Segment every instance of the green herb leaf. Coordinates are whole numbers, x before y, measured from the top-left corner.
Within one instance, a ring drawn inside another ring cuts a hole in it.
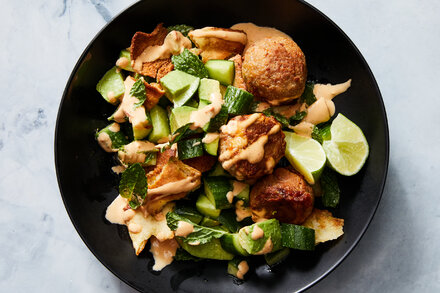
[[[281,123],[283,128],[288,128],[289,124],[289,120],[285,117],[282,115],[278,113],[274,112],[272,108],[269,108],[261,112],[267,116],[270,116],[274,118],[280,123]]]
[[[300,103],[304,103],[304,102],[309,106],[315,102],[316,100],[316,98],[314,94],[313,95],[314,83],[312,82],[307,82],[305,86],[305,89],[299,100]]]
[[[177,229],[179,221],[184,221],[189,223],[193,225],[193,232],[186,237],[181,239],[187,243],[196,242],[200,242],[200,244],[204,244],[209,242],[213,238],[220,238],[228,232],[221,230],[215,229],[198,225],[192,222],[188,219],[177,214],[173,212],[169,212],[166,216],[167,222],[169,228],[174,231]]]
[[[182,71],[200,78],[208,78],[208,72],[203,63],[198,56],[192,53],[187,49],[185,48],[183,52],[179,55],[172,56],[172,61],[174,65],[174,69]]]
[[[139,101],[139,102],[134,104],[134,108],[136,108],[142,106],[146,99],[146,91],[143,79],[141,78],[135,82],[130,90],[130,95],[137,98]]]
[[[183,249],[182,248],[178,248],[174,257],[174,260],[179,261],[200,261],[203,259],[193,256]]]
[[[156,152],[148,152],[147,151],[146,156],[144,163],[146,165],[150,165],[151,162],[151,165],[154,165],[153,161],[156,161],[156,156],[157,156]]]
[[[191,26],[183,24],[179,24],[181,25],[176,25],[167,27],[167,28],[169,32],[174,30],[177,31],[181,32],[184,36],[188,36],[188,33],[192,30],[194,30],[195,29]]]
[[[129,204],[132,209],[135,209],[141,205],[146,196],[148,187],[145,171],[139,163],[137,163],[130,166],[122,173],[122,177],[119,186],[119,192],[121,196],[129,200]]]
[[[320,177],[322,190],[323,191],[322,198],[322,202],[325,207],[329,207],[334,208],[339,204],[340,196],[340,190],[338,184],[336,172],[326,167]]]
[[[176,130],[173,134],[173,136],[177,134],[173,140],[172,143],[176,143],[188,137],[197,133],[197,131],[195,130],[191,130],[190,127],[192,123],[188,123]]]
[[[293,116],[291,116],[289,120],[291,126],[292,125],[296,125],[307,115],[307,111],[298,111],[300,112],[296,112]]]
[[[320,124],[314,127],[312,133],[312,138],[316,140],[320,143],[322,144],[324,140],[328,140],[331,139],[331,133],[330,131],[331,123],[322,123],[324,124]]]

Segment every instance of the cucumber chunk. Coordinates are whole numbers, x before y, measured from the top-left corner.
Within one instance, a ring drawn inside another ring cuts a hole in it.
[[[116,66],[106,72],[97,84],[96,89],[102,96],[106,101],[110,103],[115,105],[119,102],[119,98],[123,95],[125,91],[124,80],[122,74],[118,71]]]
[[[220,215],[217,220],[229,230],[230,232],[235,233],[242,227],[237,221],[235,212],[231,209],[225,209],[227,210],[222,210]]]
[[[178,156],[179,159],[182,160],[198,157],[202,156],[203,154],[203,148],[202,139],[200,138],[195,138],[191,139],[181,140],[177,142]]]
[[[119,58],[125,58],[129,61],[128,62],[125,66],[122,66],[118,65],[121,69],[132,72],[134,72],[134,71],[131,65],[131,59],[130,52],[127,50],[125,49],[121,51],[119,55]]]
[[[206,152],[211,155],[216,156],[217,156],[218,149],[219,145],[219,137],[213,141],[209,143],[203,143],[203,146]]]
[[[119,148],[128,143],[128,139],[125,136],[120,130],[120,125],[117,123],[112,123],[96,133],[96,138],[103,149],[108,152],[117,152]],[[108,136],[108,140],[102,140],[103,135],[103,137]]]
[[[192,112],[197,110],[198,109],[192,107],[186,106],[182,106],[180,107],[176,107],[171,110],[171,113],[169,118],[170,122],[171,133],[173,133],[178,129],[183,126],[189,123],[191,114]]]
[[[233,61],[227,60],[208,60],[205,64],[206,69],[208,70],[208,74],[210,78],[217,80],[222,84],[225,85],[230,85],[232,84],[234,80],[235,70],[235,66]]]
[[[227,273],[237,278],[242,279],[243,279],[243,274],[239,274],[239,266],[241,262],[245,261],[244,259],[240,257],[236,257],[228,262]]]
[[[298,225],[282,223],[281,226],[282,246],[300,250],[314,250],[315,246],[315,230],[302,226]]]
[[[215,132],[219,130],[221,126],[227,123],[228,117],[228,109],[223,105],[222,104],[220,111],[215,117],[211,118],[209,122],[202,129],[206,132]]]
[[[200,85],[198,91],[199,99],[201,100],[210,101],[211,94],[214,93],[220,93],[220,85],[219,81],[212,79],[203,78],[202,80],[201,78]]]
[[[229,114],[236,115],[241,115],[250,113],[253,101],[254,101],[254,96],[250,93],[241,89],[232,86],[228,86],[225,95],[224,100],[224,104],[227,108]]]
[[[228,178],[222,177],[208,177],[204,179],[204,189],[207,197],[214,205],[215,209],[224,209],[229,208],[232,206],[229,202],[226,196],[227,193],[232,190],[232,186]]]
[[[241,200],[244,202],[243,206],[248,207],[249,205],[249,204],[250,185],[246,183],[246,187],[238,194],[234,197],[238,200],[236,201]],[[231,184],[233,184],[232,182]]]
[[[219,239],[213,238],[211,241],[205,244],[197,245],[191,245],[179,239],[178,241],[182,248],[192,255],[196,257],[208,259],[225,260],[229,260],[233,259],[234,255],[224,250],[222,247]]]
[[[183,106],[194,94],[197,90],[200,82],[200,78],[194,76],[178,70],[175,70],[170,72],[161,79],[160,82],[165,91],[165,95],[173,102],[175,107]]]
[[[170,131],[168,117],[166,110],[165,110],[161,107],[157,105],[150,110],[150,115],[153,128],[152,129],[151,133],[149,135],[149,141],[156,143],[162,138],[167,137],[170,135]]]
[[[216,209],[213,204],[205,195],[201,194],[200,194],[196,202],[196,207],[199,212],[204,215],[214,219],[217,219],[221,212],[221,210],[220,209]]]
[[[132,124],[133,132],[133,136],[135,140],[139,140],[143,139],[148,136],[148,135],[152,130],[152,126],[150,114],[147,112],[145,112],[145,115],[143,123],[141,122],[140,122],[137,124]]]
[[[179,215],[186,218],[192,222],[196,224],[198,224],[202,221],[203,217],[203,215],[198,212],[196,208],[191,205],[184,204],[180,204],[178,201],[178,204],[175,209],[174,212]]]
[[[219,226],[220,224],[220,222],[212,219],[208,217],[204,217],[201,222],[200,225],[207,227],[212,227]]]
[[[217,162],[213,169],[208,173],[208,177],[218,177],[220,176],[227,177],[231,178],[232,176],[225,170],[223,168],[220,162]]]
[[[285,248],[282,249],[276,252],[271,253],[263,255],[266,261],[266,262],[269,266],[273,266],[278,264],[284,260],[288,257],[290,253],[290,249],[285,247]]]
[[[263,254],[274,252],[282,248],[281,243],[281,231],[280,226],[278,220],[274,219],[270,219],[262,222],[256,223],[252,225],[241,228],[238,234],[240,243],[243,248],[250,254],[254,254],[258,255]],[[257,225],[263,231],[263,235],[257,239],[253,239],[252,235]]]
[[[221,240],[221,244],[224,249],[229,252],[235,255],[248,256],[249,254],[241,245],[239,241],[239,235],[236,233],[230,233],[223,235],[220,240]]]

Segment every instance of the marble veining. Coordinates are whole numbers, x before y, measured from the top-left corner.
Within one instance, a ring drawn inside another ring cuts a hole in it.
[[[3,1],[0,12],[1,26],[0,82],[2,93],[0,101],[0,218],[0,291],[11,292],[135,292],[110,273],[88,250],[71,224],[60,197],[55,174],[53,154],[54,128],[60,99],[69,75],[82,51],[98,31],[112,18],[135,1],[131,0],[25,0],[21,1]],[[437,49],[440,45],[440,1],[393,0],[339,1],[309,0],[342,28],[362,52],[375,75],[384,98],[390,126],[391,159],[387,183],[381,204],[371,225],[360,244],[346,260],[328,277],[313,288],[309,292],[440,292],[440,234],[438,230],[440,223],[440,195],[435,185],[440,175],[440,156],[437,150],[440,144],[439,115],[440,100],[434,86],[440,83],[440,60]]]

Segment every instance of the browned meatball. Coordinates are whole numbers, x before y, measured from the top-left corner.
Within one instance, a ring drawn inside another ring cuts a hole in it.
[[[254,185],[250,194],[250,204],[252,211],[252,217],[255,222],[260,218],[275,218],[284,223],[299,224],[303,223],[313,210],[314,196],[312,188],[307,183],[301,175],[284,168],[278,168],[272,174],[265,177]]]
[[[276,37],[272,38],[265,38],[256,42],[247,49],[243,59],[242,69],[243,77],[246,83],[247,89],[256,96],[262,98],[272,105],[285,104],[299,97],[304,91],[307,75],[305,55],[299,47],[293,40],[283,37]]]
[[[234,176],[239,180],[249,180],[256,179],[264,175],[272,173],[274,167],[284,155],[286,145],[280,123],[272,117],[268,117],[261,113],[254,113],[256,114],[237,116],[233,118],[225,125],[221,127],[220,140],[220,150],[219,159],[224,169]]]

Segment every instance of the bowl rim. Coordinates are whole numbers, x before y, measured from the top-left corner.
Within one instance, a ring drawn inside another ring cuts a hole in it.
[[[389,139],[389,129],[385,106],[379,87],[372,71],[359,49],[342,29],[333,21],[321,11],[309,3],[303,0],[294,0],[306,6],[322,17],[341,34],[341,35],[350,45],[361,62],[365,67],[368,73],[372,78],[374,88],[378,93],[384,125],[385,143],[385,159],[383,163],[384,172],[379,190],[379,196],[372,212],[361,231],[359,235],[340,258],[331,266],[317,278],[308,284],[299,289],[297,292],[302,292],[314,286],[326,277],[340,265],[350,254],[359,243],[362,238],[365,234],[377,210],[382,198],[388,173],[389,163],[390,144]],[[57,147],[58,141],[58,135],[61,110],[75,75],[90,49],[96,40],[101,34],[105,30],[117,19],[143,2],[142,0],[138,0],[121,11],[110,20],[98,31],[85,48],[74,66],[66,83],[58,109],[56,120],[54,139],[54,158],[56,175],[59,189],[63,202],[64,206],[73,225],[78,234],[89,250],[100,262],[106,268],[115,276],[134,289],[140,291],[130,281],[122,277],[109,266],[96,254],[95,250],[91,247],[86,238],[80,230],[75,221],[67,204],[61,185],[59,170],[58,151]]]

